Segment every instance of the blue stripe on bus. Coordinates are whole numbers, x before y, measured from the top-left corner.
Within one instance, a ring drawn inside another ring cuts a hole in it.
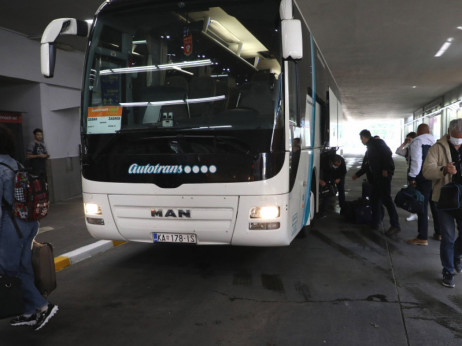
[[[314,147],[315,139],[315,132],[316,110],[316,86],[315,61],[315,52],[314,39],[312,34],[310,33],[311,58],[312,72],[312,99],[313,107],[312,105],[311,138],[311,148],[315,148]],[[311,188],[313,171],[314,151],[315,150],[311,149],[311,152],[308,176],[307,188],[305,200],[305,207],[303,221],[303,227],[307,224],[310,213],[311,203]],[[313,197],[316,198],[316,196]]]

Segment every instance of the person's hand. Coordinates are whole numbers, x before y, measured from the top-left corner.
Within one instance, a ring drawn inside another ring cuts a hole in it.
[[[454,162],[451,162],[449,163],[445,166],[444,171],[449,174],[453,175],[457,173],[457,170],[455,166],[454,167]]]
[[[408,185],[411,187],[415,188],[417,187],[416,180],[411,180],[413,179],[409,180]]]
[[[357,180],[358,178],[358,177],[355,173],[352,177],[353,180]]]
[[[320,179],[319,182],[319,183],[323,188],[326,184],[326,182],[324,180]]]
[[[340,179],[336,179],[335,182],[337,185],[339,183],[341,179],[339,178]]]
[[[386,170],[382,170],[382,176],[384,177],[388,177],[388,171]]]

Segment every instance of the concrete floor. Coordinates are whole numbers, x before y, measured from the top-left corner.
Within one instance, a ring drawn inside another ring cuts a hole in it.
[[[38,334],[24,327],[11,328],[4,320],[0,325],[1,345],[178,345],[462,345],[462,275],[456,278],[456,288],[451,289],[441,286],[441,266],[439,258],[439,242],[431,239],[427,247],[407,245],[405,241],[417,235],[417,222],[405,222],[407,212],[398,209],[402,230],[393,240],[382,234],[389,226],[388,214],[381,229],[375,232],[366,226],[347,223],[338,211],[333,205],[327,217],[318,220],[310,231],[295,239],[291,246],[282,248],[204,247],[128,243],[58,272],[58,288],[49,298],[60,306],[60,312]],[[53,242],[58,255],[95,241],[85,231],[80,197],[53,206],[49,217],[43,220],[39,240]],[[359,166],[361,157],[347,155],[347,201],[359,198],[362,180],[352,181],[351,177]],[[393,181],[393,196],[405,184],[406,166],[403,158],[395,157],[396,171]],[[431,221],[429,235],[433,233]]]

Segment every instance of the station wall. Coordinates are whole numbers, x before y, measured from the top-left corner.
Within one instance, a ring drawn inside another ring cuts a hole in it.
[[[84,56],[83,52],[58,51],[58,55],[54,79],[45,79],[40,72],[40,45],[38,41],[31,40],[21,35],[8,31],[0,29],[0,39],[4,53],[0,55],[0,111],[20,112],[22,116],[22,142],[24,153],[29,143],[34,140],[32,132],[35,128],[42,128],[44,132],[44,139],[50,155],[47,165],[51,201],[59,201],[81,194],[80,162],[79,157],[80,133],[79,114],[81,79]]]

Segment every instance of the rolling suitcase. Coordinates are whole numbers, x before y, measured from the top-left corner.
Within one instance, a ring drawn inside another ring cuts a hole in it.
[[[355,223],[358,224],[370,224],[372,221],[372,210],[371,206],[366,203],[365,204],[363,200],[363,203],[359,203],[356,207],[354,211],[355,211]]]
[[[32,264],[34,272],[35,280],[35,284],[42,295],[46,297],[57,287],[56,280],[56,274],[54,261],[53,248],[50,243],[42,243],[34,241],[32,251]]]
[[[370,203],[372,195],[372,187],[370,183],[366,180],[363,180],[362,187],[362,199]]]

